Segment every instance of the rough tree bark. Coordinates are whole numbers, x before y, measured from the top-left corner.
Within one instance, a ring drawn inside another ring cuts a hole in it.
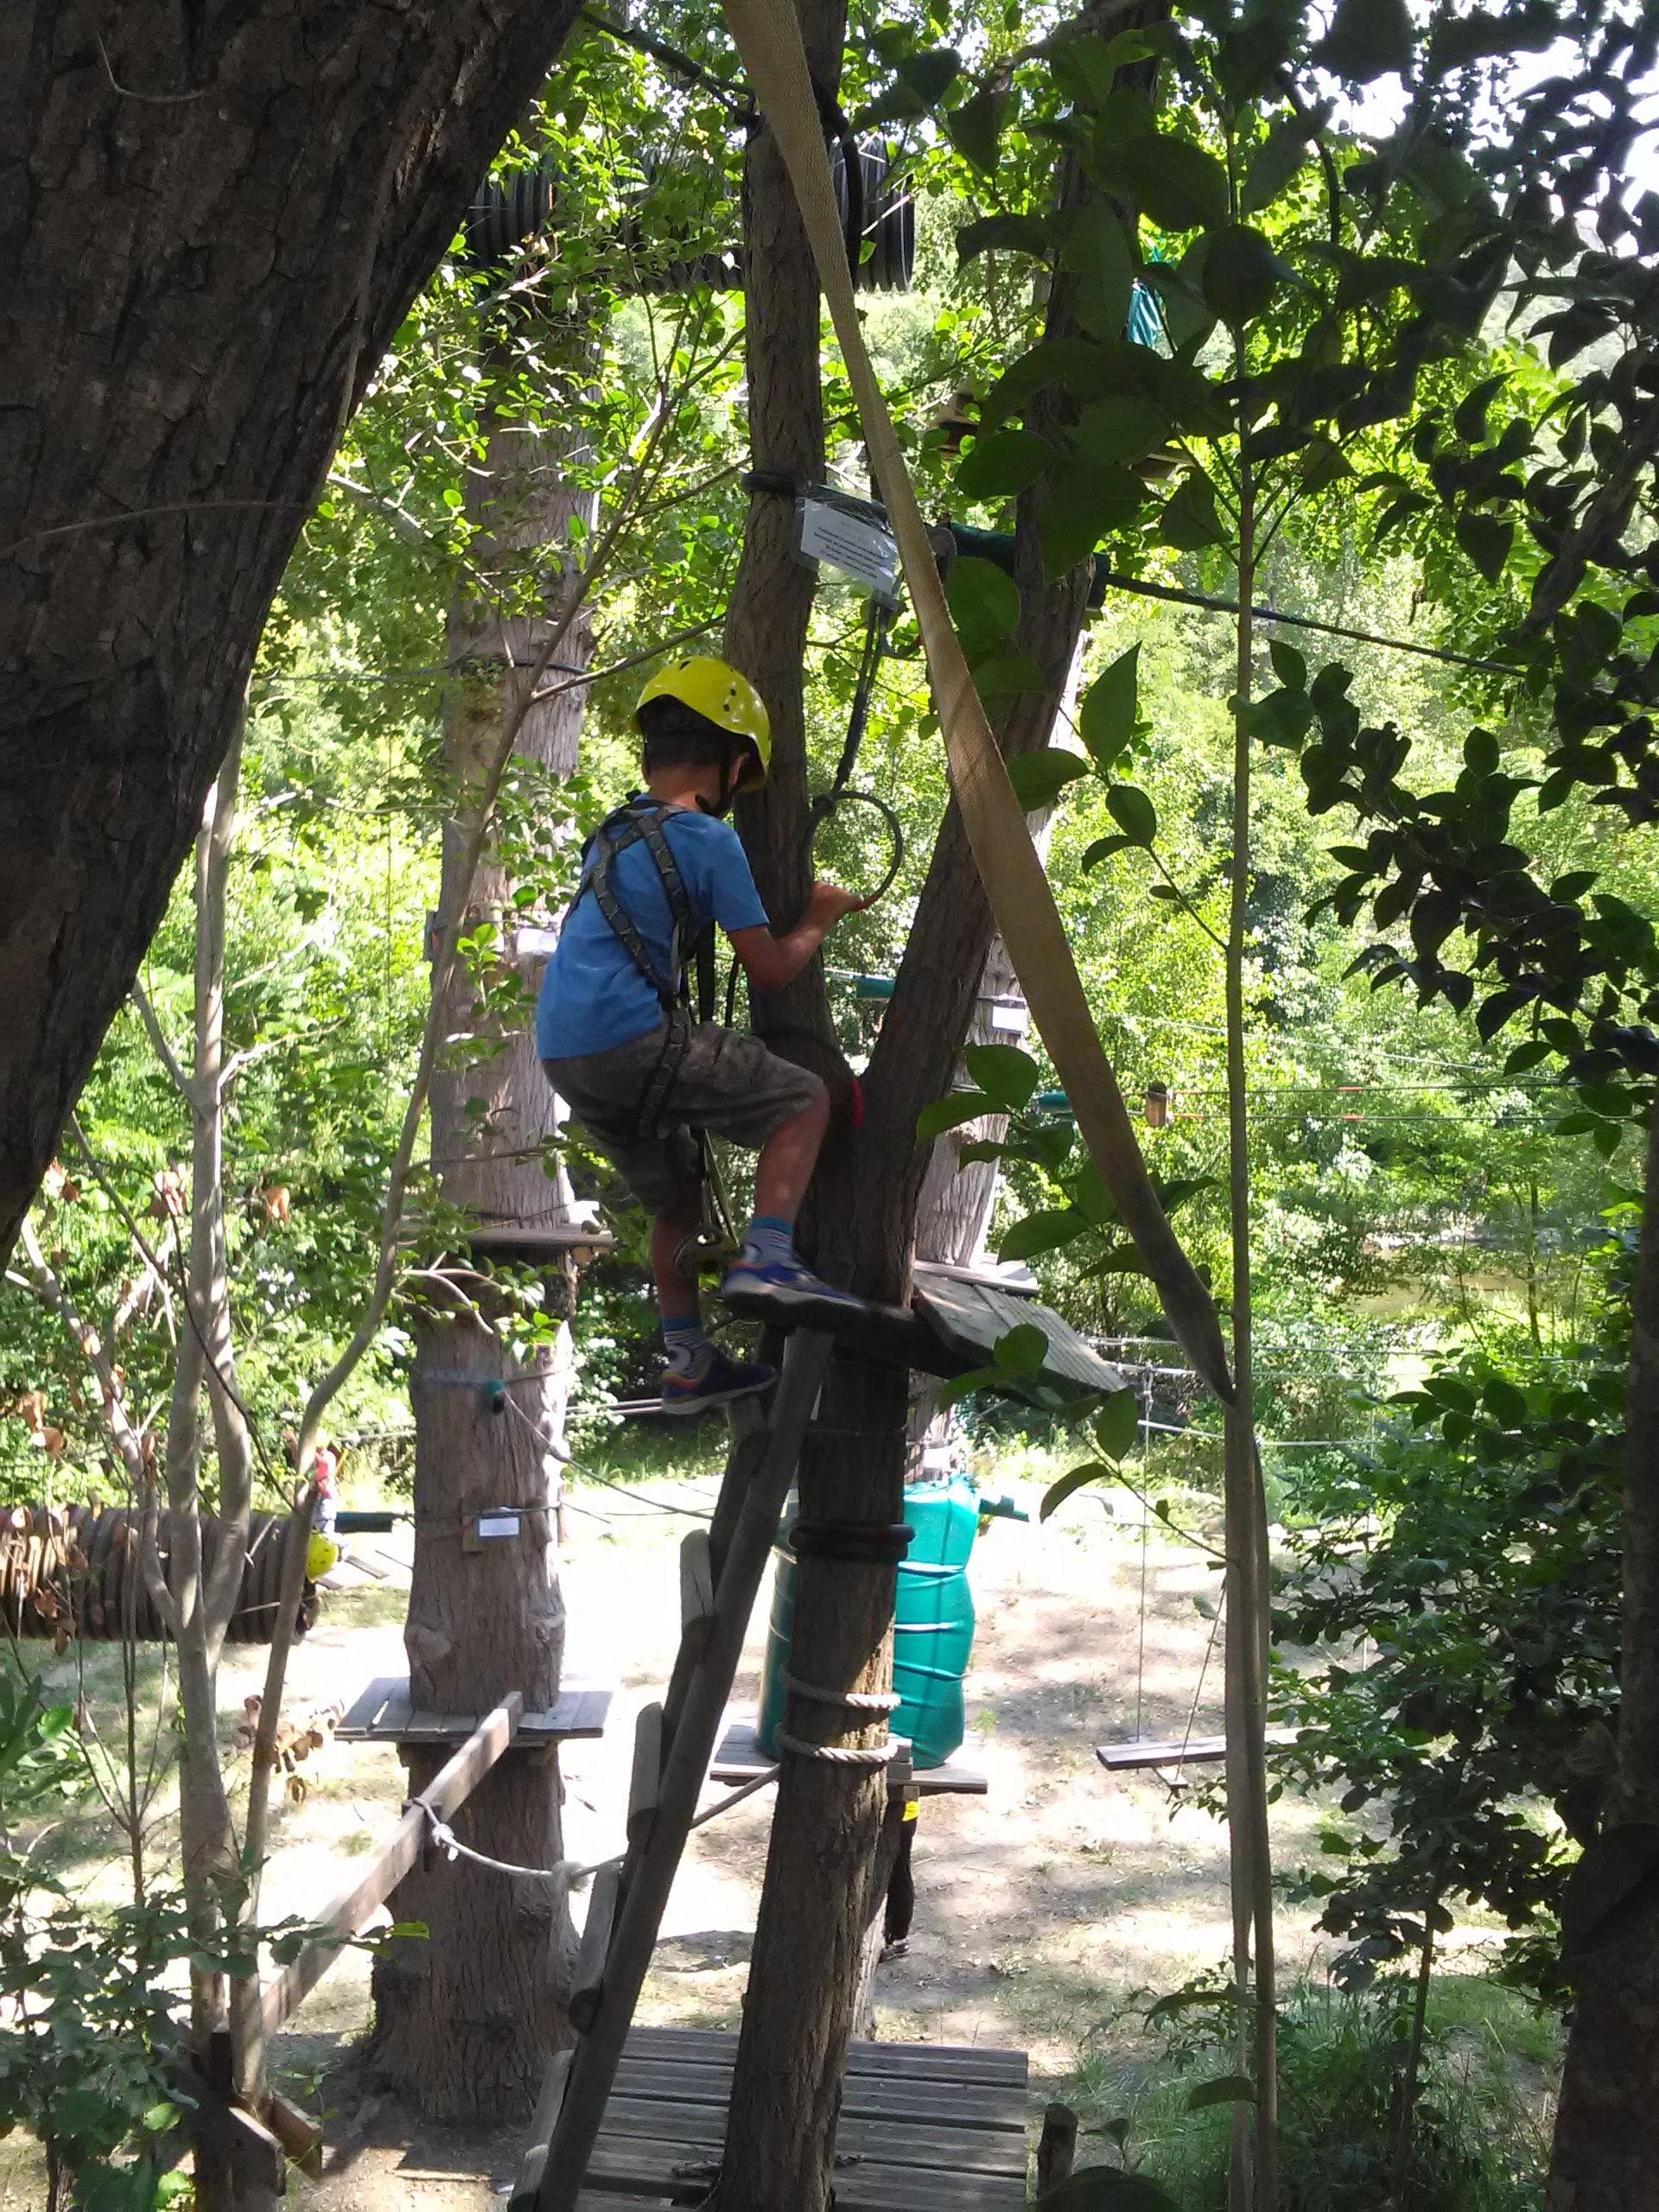
[[[791,1757],[783,1763],[734,2082],[724,2166],[712,2203],[721,2212],[823,2212],[829,2200],[834,2135],[887,1788],[881,1772]],[[851,1257],[855,1287],[871,1298],[902,1302],[908,1292],[913,1225],[928,1154],[915,1142],[917,1115],[949,1083],[994,934],[989,910],[954,801],[947,810],[883,1027],[864,1082],[866,1113],[854,1173],[847,1133],[828,1154],[816,1187],[818,1251]],[[764,127],[750,143],[745,190],[748,391],[755,466],[811,479],[822,471],[818,304],[810,254],[781,159]],[[790,551],[785,502],[756,500],[726,635],[728,651],[760,685],[774,715],[774,768],[770,785],[741,820],[773,920],[791,920],[804,886],[804,753],[800,708],[802,655],[810,595]],[[799,1475],[802,1517],[893,1524],[902,1520],[908,1390],[904,1370],[840,1357],[832,1367]],[[890,1681],[893,1568],[804,1558],[798,1571],[792,1654],[797,1675],[829,1691],[880,1689]],[[1021,502],[1015,556],[1023,605],[1019,644],[1050,677],[1050,690],[1015,702],[998,734],[1006,751],[1025,752],[1046,741],[1082,626],[1088,571],[1044,583],[1033,499]],[[833,1046],[817,965],[785,995],[757,1005],[756,1024],[781,1051],[822,1066]],[[801,13],[810,64],[827,90],[836,81],[842,26],[840,0],[804,0]],[[788,1726],[797,1736],[852,1747],[880,1744],[886,1724],[854,1732],[832,1707],[792,1698]],[[1050,318],[1069,315],[1069,278],[1058,286]]]
[[[112,0],[92,12],[67,0],[16,0],[0,14],[0,1255],[7,1251],[110,1020],[130,984],[223,754],[270,599],[345,420],[414,294],[451,238],[474,184],[548,69],[576,11],[574,0],[411,0],[394,9],[356,0],[232,0],[211,10]]]
[[[488,1325],[501,1295],[472,1278],[458,1287],[479,1298],[480,1315],[435,1300],[416,1324],[416,1550],[406,1640],[414,1707],[475,1715],[518,1688],[529,1712],[551,1705],[559,1688],[565,1625],[554,1548],[569,1355],[567,1309],[554,1347],[532,1372],[508,1357]],[[376,1970],[374,2062],[427,2119],[455,2121],[518,2118],[529,2107],[552,2051],[567,2041],[571,1923],[562,1895],[549,1885],[507,1878],[461,1860],[416,1872],[396,1892],[394,1912],[427,1923],[428,1939],[401,1946]],[[433,1082],[432,1140],[445,1198],[487,1228],[562,1229],[578,1218],[567,1178],[545,1173],[539,1146],[555,1123],[555,1107],[524,1020],[508,1019],[504,1048],[474,1065],[446,1069]],[[560,465],[569,442],[512,421],[498,421],[467,497],[484,532],[475,550],[486,570],[534,560],[556,596],[572,516],[593,529],[597,500],[567,486]],[[451,612],[448,658],[479,671],[454,690],[445,717],[448,765],[463,781],[474,778],[495,749],[524,677],[502,664],[533,664],[543,645],[545,624],[461,599]],[[493,1859],[550,1868],[562,1857],[561,1786],[556,1755],[512,1753],[500,1762],[457,1817],[456,1834]],[[524,715],[515,750],[562,777],[575,768],[583,693],[556,689]],[[504,868],[488,861],[477,876],[466,924],[511,917]],[[452,1035],[480,1027],[472,985],[459,975],[445,1028]],[[469,1532],[478,1514],[505,1506],[518,1511],[518,1535],[480,1540]],[[442,921],[454,918],[461,824],[447,832]],[[585,668],[593,639],[584,613],[564,636],[560,663]],[[429,1781],[444,1753],[410,1754],[412,1789]],[[509,1379],[507,1401],[493,1408],[473,1376]],[[575,1281],[568,1253],[548,1265],[568,1304]]]
[[[1659,1894],[1651,1869],[1653,1843],[1659,1832],[1659,1110],[1649,1123],[1644,1206],[1626,1391],[1624,1529],[1624,1587],[1618,1768],[1603,1831],[1634,1830],[1630,1883],[1602,1927],[1574,1966],[1575,1999],[1547,2196],[1548,2212],[1652,2212],[1659,2203],[1659,2105],[1652,2088],[1659,2072]]]

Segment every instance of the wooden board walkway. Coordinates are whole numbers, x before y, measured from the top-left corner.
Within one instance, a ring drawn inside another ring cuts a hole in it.
[[[430,1713],[412,1709],[407,1676],[374,1678],[352,1705],[334,1731],[337,1739],[420,1744],[463,1743],[470,1737],[480,1716]],[[602,1737],[613,1694],[609,1688],[566,1689],[550,1708],[524,1712],[518,1726],[517,1739],[521,1745]]]
[[[716,1783],[741,1784],[771,1770],[777,1762],[760,1751],[756,1738],[756,1721],[753,1713],[739,1713],[729,1719],[710,1767],[710,1778]],[[923,1797],[947,1794],[986,1795],[988,1788],[986,1770],[960,1749],[949,1759],[932,1768],[906,1768],[903,1777],[896,1777],[889,1794]]]
[[[836,2212],[1022,2212],[1027,2202],[1027,2059],[1024,2053],[1002,2049],[855,2041],[849,2047],[836,2144]],[[696,2202],[713,2175],[723,2144],[736,2036],[694,2029],[635,2029],[629,2032],[577,2212],[632,2212],[632,2208]]]

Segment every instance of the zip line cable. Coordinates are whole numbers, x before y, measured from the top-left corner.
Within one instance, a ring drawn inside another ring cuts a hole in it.
[[[1252,603],[1249,612],[1255,620],[1306,630],[1376,645],[1477,671],[1519,677],[1525,671],[1514,664],[1469,655],[1415,641],[1395,639],[1356,627],[1275,610],[1270,607]],[[1243,611],[1238,601],[1128,577],[1106,569],[1103,580],[1106,588],[1236,617]]]

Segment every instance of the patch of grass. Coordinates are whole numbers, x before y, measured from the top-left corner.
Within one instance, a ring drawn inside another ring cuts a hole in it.
[[[1523,2040],[1515,1994],[1478,1976],[1448,1977],[1443,2002],[1431,2018],[1403,2188],[1396,2185],[1395,2155],[1406,1993],[1402,1985],[1384,1985],[1361,1997],[1306,1983],[1292,1990],[1283,2006],[1281,2036],[1281,2164],[1283,2212],[1538,2212],[1548,2141],[1539,2102],[1516,2080],[1510,2036]],[[1097,2137],[1127,2119],[1130,2161],[1163,2184],[1185,2212],[1224,2212],[1230,2105],[1187,2109],[1198,2085],[1233,2071],[1232,2056],[1190,2026],[1172,2037],[1172,2047],[1140,2062],[1126,2054],[1134,2027],[1120,2019],[1116,2039],[1104,2037],[1082,2058],[1070,2095]],[[1526,2053],[1553,2049],[1534,2033]],[[1086,2163],[1112,2163],[1104,2144]]]
[[[406,1584],[397,1581],[322,1592],[322,1618],[332,1626],[352,1630],[402,1624],[408,1611],[409,1592]]]

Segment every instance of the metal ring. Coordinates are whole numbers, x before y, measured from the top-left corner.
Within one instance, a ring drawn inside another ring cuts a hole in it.
[[[893,850],[889,866],[876,889],[864,897],[865,905],[874,905],[887,894],[902,865],[906,850],[905,835],[899,818],[892,806],[874,792],[852,787],[821,795],[811,802],[811,823],[808,843],[809,863],[820,830],[842,804],[855,803],[868,806],[882,816],[892,840]]]

